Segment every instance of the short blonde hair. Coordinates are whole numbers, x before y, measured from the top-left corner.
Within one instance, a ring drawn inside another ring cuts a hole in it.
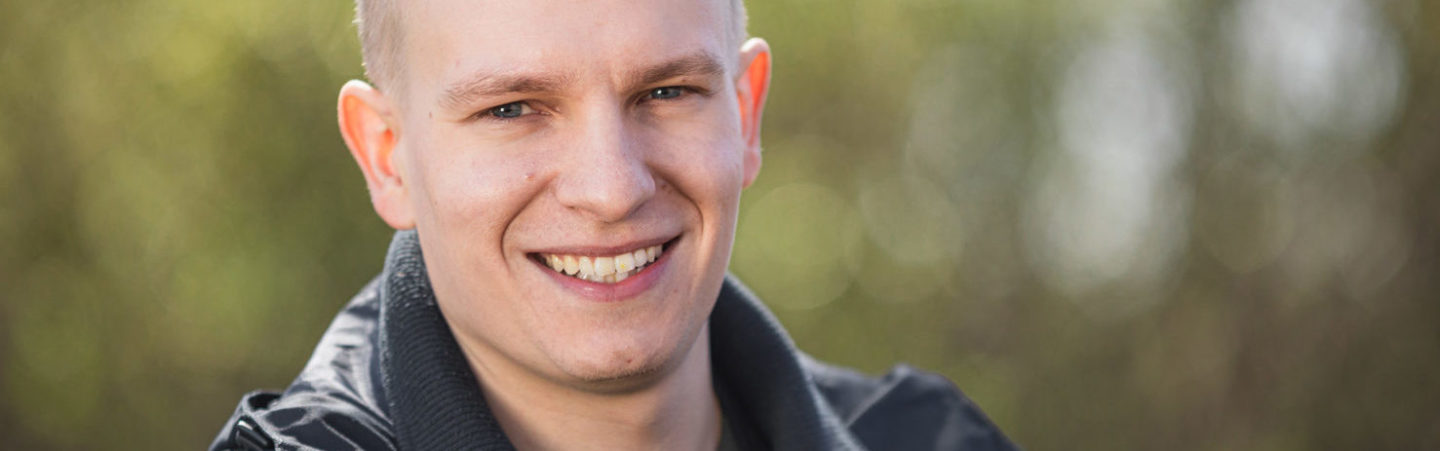
[[[400,57],[399,53],[404,44],[405,35],[401,26],[403,19],[403,9],[396,6],[397,0],[356,0],[355,19],[362,50],[363,67],[367,78],[382,91],[390,87],[403,75],[404,65],[398,63]],[[730,0],[731,6],[730,17],[732,21],[727,37],[735,48],[747,37],[747,28],[748,18],[743,0]]]
[[[402,65],[397,64],[399,48],[403,47],[404,35],[400,29],[401,11],[392,4],[397,0],[355,0],[355,19],[362,50],[362,62],[367,78],[380,89],[386,89],[398,76]]]

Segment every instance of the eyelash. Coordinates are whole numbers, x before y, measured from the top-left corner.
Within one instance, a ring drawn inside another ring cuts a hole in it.
[[[512,102],[488,108],[476,113],[474,116],[479,119],[495,120],[500,121],[509,121],[523,118],[526,114],[526,110],[534,111],[536,109],[524,100],[517,102]],[[520,115],[513,117],[498,116],[497,112],[504,108],[512,106],[520,108]]]
[[[682,97],[688,94],[694,94],[695,90],[692,88],[681,86],[666,86],[649,89],[641,100],[670,100]],[[655,97],[657,93],[663,90],[673,90],[671,89],[678,91],[674,97],[660,98]]]
[[[545,114],[543,112],[539,112],[526,101],[518,101],[487,108],[473,115],[477,119],[506,122],[522,119],[526,116],[531,115],[525,113],[526,108],[534,112],[530,114]],[[650,89],[640,96],[639,101],[671,101],[678,100],[690,95],[705,94],[702,90],[694,87],[680,86],[665,86]],[[517,105],[521,110],[520,116],[508,117],[500,116],[496,114],[500,109]],[[661,90],[679,90],[671,97],[660,98],[655,97]]]

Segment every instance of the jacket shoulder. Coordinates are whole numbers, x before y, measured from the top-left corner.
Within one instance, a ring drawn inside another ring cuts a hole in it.
[[[378,285],[372,281],[351,300],[330,325],[302,372],[283,393],[256,391],[244,396],[232,415],[210,446],[210,450],[259,450],[344,449],[389,450],[398,449],[386,411],[377,351]]]
[[[819,392],[854,435],[869,449],[906,450],[1018,450],[977,406],[945,377],[905,365],[897,365],[886,374],[877,378],[864,375],[855,371],[830,365],[805,356],[803,362]]]
[[[228,422],[209,447],[211,451],[234,450],[330,450],[341,449],[396,450],[397,446],[386,422],[356,405],[346,403],[343,399],[321,396],[283,396],[275,392],[256,391],[245,395]]]

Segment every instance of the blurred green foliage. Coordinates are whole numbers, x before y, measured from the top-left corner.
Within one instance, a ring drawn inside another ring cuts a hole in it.
[[[750,3],[751,30],[775,48],[776,73],[764,130],[765,168],[745,197],[732,269],[768,300],[802,347],[821,358],[878,373],[899,360],[942,372],[966,391],[1019,443],[1033,449],[1419,449],[1440,447],[1440,267],[1440,31],[1440,5],[1416,0],[1055,1],[929,0],[833,2],[780,0]],[[363,184],[335,130],[333,99],[343,81],[362,76],[348,2],[73,1],[0,3],[0,356],[0,434],[7,449],[192,449],[205,446],[245,390],[287,386],[337,308],[380,268],[390,232],[371,212]]]

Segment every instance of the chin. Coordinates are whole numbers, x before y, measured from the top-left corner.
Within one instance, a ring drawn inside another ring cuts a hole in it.
[[[662,343],[675,342],[647,337],[634,337],[615,343],[602,343],[592,342],[590,346],[579,346],[571,348],[581,352],[570,354],[566,362],[557,362],[564,372],[582,385],[604,391],[626,391],[646,387],[670,372],[684,360],[686,346],[657,346]]]

